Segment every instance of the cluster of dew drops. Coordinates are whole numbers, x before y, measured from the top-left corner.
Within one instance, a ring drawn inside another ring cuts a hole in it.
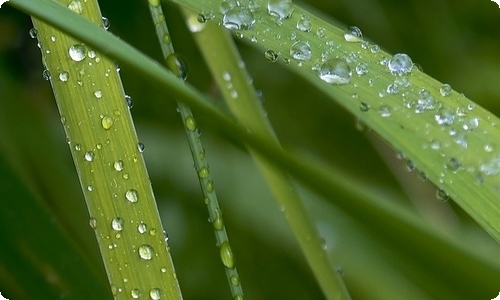
[[[94,50],[88,49],[84,44],[74,44],[69,47],[67,52],[70,59],[76,63],[87,63],[91,66],[100,62],[98,54]],[[96,154],[95,149],[102,149],[103,145],[99,142],[93,150],[85,151],[83,145],[76,143],[73,147],[74,151],[82,155],[83,159],[86,163],[92,163],[96,158]],[[142,244],[134,251],[138,253],[139,260],[150,261],[157,255],[151,245],[147,244]],[[116,217],[111,220],[110,227],[116,239],[119,239],[124,228],[129,222],[120,217]],[[139,192],[132,188],[126,190],[122,197],[123,200],[133,204],[139,201]],[[116,172],[121,174],[123,179],[129,179],[129,175],[125,171],[126,167],[123,160],[118,159],[112,163],[112,167]],[[157,233],[155,228],[148,228],[147,224],[143,222],[139,222],[135,229],[139,235],[148,234],[154,237]],[[113,117],[105,115],[100,115],[101,127],[105,130],[109,130],[113,127],[114,121]],[[83,13],[84,5],[78,0],[73,0],[68,5],[69,9],[78,14]],[[61,82],[66,83],[70,82],[70,73],[67,71],[60,71],[55,79]],[[161,290],[153,286],[148,292],[150,299],[161,299]],[[92,93],[96,101],[100,101],[105,96],[100,89],[95,89]],[[129,292],[133,300],[142,297],[142,293],[139,289],[135,288]],[[129,109],[133,107],[133,102],[132,97],[125,95],[124,101]],[[45,68],[42,73],[42,77],[46,80],[53,80],[49,70]],[[46,55],[50,54],[50,45],[43,45],[39,42],[38,47],[44,51]],[[110,24],[109,19],[102,17],[102,26],[105,30],[109,30]],[[90,227],[95,230],[98,226],[97,220],[92,217],[89,221]],[[38,34],[37,29],[33,28],[29,30],[29,35],[34,39],[38,38]],[[123,288],[112,285],[112,291],[114,295],[122,292]],[[139,153],[143,152],[145,148],[144,144],[139,142],[136,147]],[[86,186],[87,193],[95,192],[92,183]],[[109,250],[113,250],[119,246],[115,242],[108,245]],[[49,39],[51,43],[57,42],[56,36],[51,36]],[[79,80],[75,80],[75,85],[83,86],[83,81]],[[112,70],[107,70],[104,76],[109,77]],[[119,194],[113,193],[112,197],[116,199],[120,198]],[[162,267],[160,273],[166,273],[168,268]],[[168,235],[163,232],[165,243],[168,239]],[[65,117],[60,117],[64,126],[66,122]],[[120,71],[119,65],[116,65],[116,72]],[[137,162],[139,158],[134,157],[134,161]],[[129,281],[124,277],[124,283]],[[109,143],[108,139],[105,143]]]
[[[447,84],[443,84],[438,91],[431,91],[425,88],[420,88],[415,91],[409,79],[415,68],[422,70],[419,65],[414,64],[410,56],[404,53],[398,53],[389,58],[380,55],[380,46],[365,41],[359,27],[351,26],[344,31],[344,38],[347,42],[359,44],[362,50],[373,56],[379,64],[387,69],[389,74],[394,77],[394,81],[378,93],[379,98],[397,95],[401,96],[404,107],[414,114],[432,113],[434,120],[458,147],[464,150],[468,147],[467,139],[469,134],[478,130],[480,119],[473,114],[475,105],[471,104],[456,108],[447,107],[438,100],[442,97],[450,97],[453,93],[451,86]],[[220,11],[222,15],[221,24],[228,29],[235,31],[237,36],[243,37],[243,32],[252,28],[260,18],[255,16],[264,11],[271,15],[279,26],[290,19],[294,12],[293,0],[269,0],[266,7],[253,0],[221,0]],[[360,77],[369,74],[369,65],[363,62],[358,62],[362,51],[335,56],[335,50],[341,47],[330,40],[325,42],[328,49],[321,54],[321,58],[311,68],[321,80],[332,85],[346,85],[350,83],[353,73]],[[482,184],[487,176],[500,174],[500,155],[494,153],[495,145],[491,142],[485,142],[483,149],[491,157],[486,159],[478,166],[465,168],[457,158],[452,157],[446,162],[440,175],[440,181],[444,184],[447,171],[455,172],[466,169],[476,173],[477,183]],[[313,56],[313,51],[307,40],[298,40],[296,32],[292,31],[288,37],[292,42],[289,51],[289,56],[283,57],[283,62],[287,64],[294,59],[300,67],[303,62],[311,60]],[[294,27],[300,32],[310,33],[320,38],[326,38],[326,30],[321,27],[316,28],[309,16],[302,14]],[[375,110],[381,118],[389,118],[393,113],[393,106],[383,103]],[[438,151],[450,146],[448,142],[435,139],[423,147]],[[264,54],[265,59],[272,63],[278,60],[280,54],[269,48]],[[203,22],[215,18],[215,12],[201,13],[197,21]],[[372,110],[368,103],[360,101],[359,109],[364,113]],[[446,193],[438,189],[437,196],[439,200],[447,199]],[[368,79],[369,86],[373,87],[378,75]],[[257,42],[257,37],[251,36],[250,41]],[[358,93],[353,93],[352,98],[359,99]],[[276,39],[282,38],[280,34],[276,34]],[[457,99],[465,96],[456,94]]]

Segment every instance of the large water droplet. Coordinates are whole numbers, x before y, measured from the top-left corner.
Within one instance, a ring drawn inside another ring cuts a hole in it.
[[[436,122],[439,124],[437,125],[443,125],[448,126],[454,123],[455,115],[453,111],[447,108],[441,107],[435,115],[434,117]]]
[[[104,17],[102,17],[103,27],[106,31],[107,30],[110,28],[110,22],[108,18]]]
[[[344,35],[345,40],[349,42],[359,42],[363,41],[362,33],[360,29],[358,27],[354,26],[350,26],[345,30]]]
[[[145,149],[145,145],[144,144],[139,142],[137,145],[138,151],[142,153],[142,151],[143,153]]]
[[[161,299],[161,292],[159,288],[154,288],[150,290],[150,298],[153,300],[157,300]]]
[[[180,55],[176,53],[171,53],[173,54],[168,55],[166,59],[166,65],[169,70],[175,75],[183,80],[186,80],[188,76],[189,71],[189,67],[187,61]]]
[[[208,177],[209,176],[209,172],[208,167],[203,167],[198,171],[198,175],[200,179],[204,179]]]
[[[139,256],[144,260],[150,260],[153,258],[154,252],[153,248],[149,245],[146,244],[142,245],[141,245],[138,250]]]
[[[77,62],[82,61],[84,58],[85,60],[86,54],[85,48],[83,45],[79,44],[76,44],[71,46],[70,47],[68,51],[68,52],[72,60],[76,61]]]
[[[133,203],[137,202],[138,200],[138,192],[134,189],[130,189],[126,191],[125,196],[127,200]]]
[[[122,160],[118,160],[114,162],[113,166],[115,170],[119,172],[123,170],[124,166],[124,162]]]
[[[351,70],[348,64],[343,60],[334,58],[329,60],[322,64],[319,70],[318,74],[321,79],[326,82],[331,84],[338,85],[348,84],[352,76]]]
[[[94,218],[90,218],[89,220],[89,224],[92,229],[96,229],[97,225],[97,220]]]
[[[123,229],[123,223],[124,223],[123,219],[118,217],[113,219],[111,224],[113,229],[113,230],[118,231],[122,231]]]
[[[253,26],[255,22],[255,18],[252,12],[248,8],[244,7],[239,7],[239,6],[228,10],[223,16],[223,21],[222,19],[223,24],[227,29],[236,30],[248,30]]]
[[[93,91],[95,92],[93,93],[96,98],[98,99],[102,98],[102,91],[100,90],[95,90],[97,91]]]
[[[95,154],[93,151],[87,151],[84,156],[85,160],[89,162],[92,162],[94,160]]]
[[[294,10],[293,4],[292,0],[270,0],[267,7],[268,11],[268,12],[271,16],[276,17],[282,20],[291,17],[292,14]]]
[[[297,29],[302,31],[307,32],[311,31],[312,26],[312,22],[311,21],[307,16],[303,15],[299,21],[297,21],[296,27]]]
[[[303,41],[298,41],[293,44],[290,49],[290,54],[294,59],[298,60],[305,61],[310,59],[312,55],[312,51],[311,48],[307,42]]]
[[[220,12],[223,14],[225,14],[230,10],[241,5],[240,4],[237,0],[223,0],[220,5]]]
[[[452,91],[452,89],[450,85],[448,84],[444,84],[440,89],[440,94],[445,97],[450,95]]]
[[[80,1],[78,0],[74,0],[70,2],[67,7],[74,12],[78,14],[81,14],[83,11],[83,7]]]
[[[101,124],[103,128],[103,129],[108,130],[111,128],[114,122],[112,118],[108,116],[104,116],[101,120]]]
[[[197,128],[196,122],[193,116],[187,116],[184,122],[186,129],[187,129],[192,132],[194,132]]]
[[[144,223],[140,223],[137,227],[139,233],[144,234],[147,230],[147,225]]]
[[[141,294],[140,290],[136,288],[135,288],[131,290],[131,296],[133,299],[137,299],[140,298]]]
[[[131,96],[127,95],[125,95],[125,100],[127,105],[129,109],[133,107],[133,100]]]
[[[220,254],[221,260],[223,264],[225,267],[230,269],[234,268],[234,257],[230,246],[228,242],[226,241],[222,243],[220,247]]]
[[[60,72],[59,75],[59,80],[63,82],[67,82],[69,77],[69,76],[68,72],[64,71],[62,72]]]
[[[391,72],[392,73],[396,75],[403,75],[407,74],[411,72],[413,67],[413,63],[410,57],[406,54],[402,53],[397,53],[399,54],[396,54],[390,59],[388,63],[388,67]]]

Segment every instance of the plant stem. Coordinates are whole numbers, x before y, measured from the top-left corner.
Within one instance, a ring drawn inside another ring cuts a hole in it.
[[[266,137],[279,147],[278,141],[251,84],[247,73],[241,64],[242,60],[227,32],[212,22],[201,24],[195,24],[195,21],[190,21],[191,27],[198,45],[216,81],[227,104],[233,113],[242,124],[257,135]],[[351,299],[342,279],[333,267],[323,249],[321,239],[315,227],[309,218],[305,209],[289,175],[278,168],[269,160],[256,151],[250,148],[250,153],[266,179],[271,190],[281,208],[282,213],[295,236],[315,276],[325,295],[329,299]],[[187,20],[193,20],[197,17],[186,10]]]
[[[234,258],[230,246],[228,237],[222,216],[222,211],[219,206],[216,194],[206,158],[205,151],[202,145],[198,127],[189,106],[182,102],[177,101],[178,109],[181,116],[195,166],[205,203],[209,213],[209,219],[213,226],[217,244],[219,248],[222,261],[233,299],[243,299],[243,292],[241,282],[234,262]],[[149,1],[149,7],[151,16],[153,20],[166,65],[175,75],[184,80],[187,78],[187,65],[180,55],[175,53],[168,29],[162,9],[158,2],[153,1]]]
[[[162,227],[150,182],[141,152],[119,75],[114,62],[92,48],[33,17],[45,69],[44,74],[50,80],[70,148],[90,215],[89,223],[96,236],[114,297],[118,299],[127,299],[147,296],[153,298],[182,299],[165,234]],[[103,22],[97,1],[89,0],[85,2],[65,1],[59,2],[101,27]]]

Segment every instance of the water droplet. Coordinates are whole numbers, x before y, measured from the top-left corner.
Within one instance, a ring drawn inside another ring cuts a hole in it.
[[[397,75],[403,75],[407,74],[411,72],[414,64],[413,63],[410,57],[406,54],[402,53],[398,53],[393,56],[389,61],[387,65],[392,74]]]
[[[142,153],[142,151],[143,153],[145,149],[145,145],[142,143],[138,143],[137,145],[138,151]]]
[[[126,191],[125,196],[127,200],[133,203],[137,202],[138,200],[138,192],[134,189],[130,189]]]
[[[140,258],[144,259],[145,260],[150,260],[153,258],[154,252],[153,248],[149,245],[145,244],[139,247],[138,251]]]
[[[255,18],[252,12],[248,8],[244,7],[238,7],[240,6],[229,9],[223,16],[223,20],[222,21],[225,28],[232,30],[248,30],[253,26],[255,22]]]
[[[440,94],[445,97],[450,95],[452,91],[452,89],[450,85],[448,84],[444,84],[440,89]]]
[[[161,292],[159,288],[154,288],[150,290],[150,298],[153,300],[157,300],[161,299]]]
[[[123,170],[124,166],[124,162],[122,160],[118,160],[114,162],[113,166],[115,170],[119,172]]]
[[[285,19],[290,18],[293,13],[294,9],[293,3],[292,0],[270,0],[267,5],[268,13],[272,16],[280,19],[281,20]]]
[[[307,16],[303,15],[297,22],[296,27],[297,29],[302,31],[305,32],[310,32],[312,27],[312,25],[311,21]]]
[[[194,132],[197,128],[196,122],[193,116],[187,116],[184,122],[185,127],[189,130],[189,131]]]
[[[413,171],[414,169],[415,171],[415,165],[413,161],[411,160],[407,160],[405,163],[405,169],[409,172]]]
[[[124,223],[123,219],[118,217],[113,219],[111,225],[113,229],[113,230],[118,231],[122,231],[123,229],[123,223]]]
[[[159,7],[160,5],[160,0],[148,0],[149,4],[154,7]]]
[[[387,88],[386,91],[388,94],[392,94],[393,95],[398,94],[399,90],[399,85],[396,83],[395,82],[391,83]]]
[[[133,100],[131,96],[127,95],[125,95],[125,100],[128,107],[130,110],[133,106]]]
[[[204,179],[208,177],[209,176],[209,172],[208,167],[202,167],[198,172],[198,174],[199,178]]]
[[[104,17],[102,17],[103,27],[106,31],[107,30],[110,28],[110,22],[108,18]]]
[[[356,67],[355,69],[357,74],[360,75],[360,76],[368,73],[368,68],[367,64],[363,63],[359,63]]]
[[[87,188],[88,191],[91,192],[93,191],[93,186],[92,185],[88,185]]]
[[[48,80],[47,81],[51,79],[51,77],[50,73],[48,69],[44,69],[42,72],[42,76],[44,80]]]
[[[318,74],[321,79],[326,82],[331,84],[338,85],[348,84],[352,76],[351,70],[348,64],[343,60],[334,58],[329,60],[322,64],[319,70]]]
[[[302,61],[306,61],[310,59],[312,55],[312,51],[311,48],[307,42],[301,41],[300,41],[293,43],[290,49],[290,54],[294,59]]]
[[[495,148],[494,145],[495,144],[487,143],[489,144],[485,144],[483,148],[486,152],[493,152]]]
[[[419,99],[417,100],[417,104],[415,112],[417,113],[421,113],[425,110],[430,110],[435,108],[435,106],[436,102],[434,97],[428,90],[424,89],[423,89],[419,91]]]
[[[361,102],[360,105],[360,109],[362,112],[366,112],[370,110],[370,105],[364,102]]]
[[[477,128],[479,125],[479,119],[476,117],[472,117],[470,118],[464,121],[464,122],[462,126],[463,129],[467,131],[471,131],[477,129]]]
[[[460,162],[455,158],[450,158],[446,163],[445,165],[446,169],[451,170],[449,171],[456,172],[460,167]]]
[[[101,120],[101,124],[102,126],[105,130],[109,130],[112,126],[114,122],[112,118],[108,116],[104,116]]]
[[[36,28],[32,28],[29,30],[29,34],[31,38],[36,39],[37,37],[38,32]]]
[[[102,97],[102,92],[101,90],[97,90],[93,93],[94,95],[97,99],[101,99]]]
[[[226,241],[225,241],[221,244],[220,249],[220,254],[221,260],[223,264],[225,267],[230,269],[234,268],[234,257],[230,246],[228,242]]]
[[[358,27],[354,26],[350,26],[345,30],[344,35],[345,40],[349,42],[359,42],[363,41],[362,33],[360,29]]]
[[[78,62],[83,60],[84,58],[85,60],[86,54],[85,48],[83,45],[79,44],[76,44],[71,46],[70,47],[68,51],[68,52],[72,60]]]
[[[218,209],[216,212],[216,216],[213,221],[212,224],[215,230],[220,231],[224,229],[224,225],[223,221],[222,214]]]
[[[207,21],[204,15],[200,14],[197,16],[193,15],[189,15],[186,21],[186,23],[190,31],[194,33],[201,32],[206,26],[205,22]]]
[[[443,202],[447,202],[448,201],[450,197],[449,196],[444,190],[440,189],[439,188],[436,192],[436,197],[439,201]]]
[[[272,50],[269,49],[265,51],[264,56],[267,61],[271,63],[272,63],[276,62],[278,58],[278,54]]]
[[[378,111],[380,116],[383,117],[390,117],[392,113],[391,110],[390,106],[386,105],[383,105],[379,107]]]
[[[377,45],[371,45],[370,48],[369,47],[371,53],[374,54],[378,54],[379,50],[380,52],[380,47]]]
[[[139,233],[144,234],[147,230],[147,225],[144,223],[140,223],[137,228]]]
[[[435,121],[440,125],[448,126],[453,124],[455,118],[455,114],[450,109],[442,107],[438,111],[434,116]]]
[[[89,220],[89,224],[92,229],[96,229],[97,225],[97,220],[94,218],[90,218]]]
[[[82,145],[78,143],[74,145],[76,146],[73,148],[77,151],[81,151],[82,147]]]
[[[74,0],[70,2],[67,7],[74,12],[78,14],[81,14],[83,11],[83,7],[80,1],[78,0]]]
[[[64,71],[62,72],[60,72],[59,75],[59,80],[63,82],[67,82],[69,77],[69,76],[68,72]]]
[[[171,53],[173,54],[168,55],[166,59],[166,65],[169,70],[176,76],[182,79],[182,80],[186,80],[188,76],[189,71],[189,67],[187,61],[180,55],[176,53]]]
[[[228,11],[232,9],[240,6],[240,3],[236,0],[223,0],[220,5],[220,11],[222,14],[226,14]]]
[[[84,156],[85,160],[89,162],[92,162],[94,160],[95,154],[93,151],[87,151]]]
[[[131,290],[131,297],[134,299],[136,299],[140,298],[141,294],[139,290],[140,289],[135,288]]]

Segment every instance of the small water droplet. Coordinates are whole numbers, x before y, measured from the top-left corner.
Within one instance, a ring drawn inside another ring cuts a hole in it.
[[[285,19],[290,18],[293,13],[294,9],[293,3],[292,0],[270,0],[268,3],[267,7],[268,13],[272,16],[280,19],[281,20]]]
[[[157,300],[161,299],[161,292],[159,288],[154,288],[150,290],[150,298],[153,300]]]
[[[108,30],[110,27],[110,22],[108,18],[104,17],[102,17],[103,28],[106,30]]]
[[[271,63],[272,63],[276,62],[278,58],[278,54],[272,50],[269,49],[265,51],[264,56],[267,61]]]
[[[74,12],[78,14],[81,14],[83,11],[83,7],[80,1],[78,0],[74,0],[70,2],[67,7]]]
[[[36,39],[37,37],[38,32],[36,28],[32,28],[29,30],[29,34],[31,38]]]
[[[93,151],[87,151],[84,156],[85,160],[89,162],[92,162],[94,160],[95,154]]]
[[[446,169],[451,170],[449,171],[456,172],[460,167],[460,162],[455,158],[450,158],[446,163],[445,165]]]
[[[114,123],[113,119],[112,118],[108,116],[104,116],[101,120],[101,124],[103,128],[103,129],[108,130],[111,128]]]
[[[145,145],[144,144],[139,142],[137,145],[138,151],[142,153],[142,151],[143,153],[145,149]]]
[[[223,221],[222,214],[218,209],[216,212],[216,216],[212,222],[212,224],[215,230],[220,231],[224,229],[224,225]]]
[[[383,105],[379,107],[378,111],[380,116],[383,117],[390,117],[392,113],[390,106],[386,105]]]
[[[360,29],[358,27],[354,26],[351,26],[347,28],[344,33],[344,39],[349,42],[362,42],[363,40],[362,33]]]
[[[133,299],[137,299],[140,298],[141,294],[139,289],[135,288],[131,290],[131,296]]]
[[[225,241],[221,244],[220,249],[220,254],[221,260],[223,264],[226,268],[233,269],[234,267],[234,257],[230,246],[228,242],[226,241]]]
[[[230,10],[236,7],[239,7],[240,5],[241,4],[237,1],[239,0],[223,0],[220,5],[220,12],[223,14],[225,14]]]
[[[90,218],[89,220],[89,224],[92,229],[96,229],[97,225],[97,220],[94,218]]]
[[[122,231],[123,229],[124,221],[123,219],[118,217],[119,218],[114,218],[111,223],[113,230],[118,231]]]
[[[340,59],[335,58],[325,61],[321,66],[318,73],[319,77],[324,81],[331,84],[335,85],[339,85],[348,84],[352,76],[351,70],[349,66],[345,61]]]
[[[370,105],[364,102],[361,102],[360,105],[360,109],[362,112],[366,112],[370,110]]]
[[[184,57],[176,53],[172,53],[166,57],[166,65],[169,70],[176,76],[182,79],[182,80],[186,80],[188,76],[189,72],[189,67],[187,62],[184,58]]]
[[[144,260],[150,260],[153,258],[154,252],[153,247],[147,244],[144,244],[139,247],[138,251],[140,258],[142,258]]]
[[[92,192],[94,188],[93,187],[92,185],[88,185],[87,188],[88,191],[91,192]]]
[[[42,75],[43,79],[47,81],[51,79],[51,77],[50,73],[48,69],[45,69],[42,71]]]
[[[450,95],[452,91],[452,89],[450,85],[448,84],[443,84],[445,85],[441,86],[440,90],[440,94],[445,97]]]
[[[93,95],[94,93],[94,95],[97,99],[101,99],[102,97],[102,92],[101,90],[98,90],[94,91]]]
[[[65,71],[63,71],[59,73],[59,80],[63,82],[67,82],[69,77],[69,73]]]
[[[406,54],[402,53],[398,53],[393,56],[389,61],[387,65],[392,74],[397,75],[403,75],[407,74],[411,72],[414,64],[413,63],[410,57]]]
[[[417,101],[417,105],[415,111],[417,113],[421,113],[425,110],[430,110],[435,108],[435,106],[436,102],[434,97],[428,90],[424,89],[423,89],[419,91],[419,98]]]
[[[438,125],[441,125],[448,126],[453,124],[455,117],[455,116],[454,112],[447,108],[443,107],[441,107],[434,116],[434,118]]]
[[[293,44],[292,45],[290,49],[290,54],[294,59],[302,61],[306,61],[310,59],[312,55],[312,50],[308,43],[304,41],[298,41]]]
[[[124,166],[124,162],[122,160],[118,160],[114,162],[113,166],[115,170],[119,172],[123,170]]]
[[[467,131],[471,131],[477,129],[477,128],[479,125],[479,119],[476,117],[472,117],[463,121],[465,122],[462,124],[462,128]]]
[[[196,131],[197,127],[196,122],[193,116],[189,116],[185,118],[184,124],[186,128],[187,129],[192,132]]]
[[[297,29],[302,31],[305,32],[310,32],[312,27],[312,23],[311,21],[307,16],[303,15],[297,22],[296,27]]]
[[[439,201],[443,202],[447,202],[450,198],[448,194],[443,190],[442,189],[438,189],[436,192],[436,197]]]
[[[127,200],[133,203],[137,202],[138,200],[138,192],[134,189],[130,189],[126,191],[125,196]]]
[[[139,233],[144,234],[147,230],[147,225],[144,223],[140,223],[137,227]]]
[[[253,14],[249,9],[245,7],[241,7],[237,6],[228,10],[223,16],[222,24],[228,29],[233,30],[248,30],[253,26],[255,22],[255,18]]]
[[[81,151],[82,147],[82,145],[78,143],[74,145],[76,146],[73,148],[77,151]]]
[[[378,54],[379,50],[380,52],[380,47],[377,45],[371,45],[370,48],[369,47],[371,53],[374,54]]]
[[[355,70],[358,75],[360,75],[360,76],[368,73],[368,65],[364,63],[360,63],[356,66]]]
[[[238,277],[233,275],[233,276],[230,277],[230,281],[232,285],[237,286],[240,284],[240,281]]]
[[[79,44],[77,44],[70,46],[70,48],[68,50],[69,55],[72,60],[78,62],[83,60],[84,58],[85,60],[86,54],[85,48],[83,45]]]
[[[208,177],[209,175],[209,173],[208,166],[206,167],[202,167],[198,172],[198,174],[199,178],[204,179]]]

